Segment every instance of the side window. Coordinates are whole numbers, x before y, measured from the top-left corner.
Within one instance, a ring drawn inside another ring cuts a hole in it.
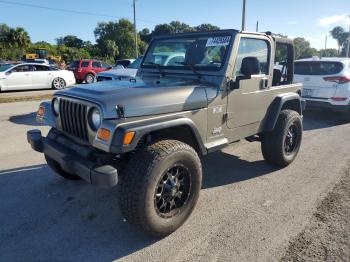
[[[11,70],[13,72],[27,72],[32,71],[32,66],[30,65],[22,65],[18,66]]]
[[[47,71],[50,69],[48,67],[39,65],[34,65],[33,67],[33,71]]]
[[[101,67],[101,63],[96,61],[92,62],[92,67],[95,68],[100,68]]]
[[[260,74],[264,74],[268,75],[269,73],[269,65],[268,61],[269,55],[269,49],[268,42],[260,39],[246,38],[241,38],[237,56],[235,66],[234,76],[240,76],[242,75],[241,70],[242,60],[246,57],[253,57],[257,58],[260,64]]]
[[[84,61],[81,63],[81,67],[87,68],[88,66],[89,68],[89,61]]]
[[[103,68],[107,68],[111,67],[109,64],[102,62],[102,66]]]

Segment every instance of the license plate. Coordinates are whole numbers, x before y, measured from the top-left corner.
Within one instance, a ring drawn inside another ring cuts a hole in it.
[[[312,97],[314,92],[314,90],[310,89],[305,89],[304,87],[302,94],[303,97]]]

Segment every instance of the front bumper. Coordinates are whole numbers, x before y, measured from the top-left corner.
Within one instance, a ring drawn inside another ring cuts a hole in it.
[[[337,112],[345,113],[349,113],[350,111],[350,105],[334,105],[328,102],[324,101],[306,100],[306,109],[320,109],[332,111]]]
[[[38,152],[43,153],[51,158],[60,164],[61,168],[66,171],[74,174],[79,176],[91,184],[102,187],[112,187],[118,184],[118,173],[117,169],[110,165],[97,165],[92,161],[84,157],[68,147],[52,138],[48,137],[42,137],[40,130],[31,130],[27,132],[27,142],[31,145],[32,149]],[[72,141],[69,141],[69,144],[72,144]]]

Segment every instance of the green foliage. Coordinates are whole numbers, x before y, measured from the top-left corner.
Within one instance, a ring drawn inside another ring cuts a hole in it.
[[[338,55],[338,50],[333,48],[331,49],[321,49],[319,52],[319,56],[322,57],[337,57]]]
[[[340,54],[340,56],[345,56],[346,54],[346,49],[348,46],[348,41],[350,41],[349,36],[349,32],[344,29],[343,27],[337,26],[330,31],[331,36],[337,41],[338,47],[338,54]]]
[[[318,52],[315,48],[311,48],[310,43],[310,42],[303,38],[299,37],[298,37],[294,39],[295,57],[296,59],[309,58],[313,56],[318,56]]]

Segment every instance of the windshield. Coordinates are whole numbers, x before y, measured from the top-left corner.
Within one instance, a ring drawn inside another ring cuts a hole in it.
[[[143,58],[143,56],[142,56],[138,58],[127,67],[128,68],[134,69],[138,69],[140,66],[141,62]]]
[[[1,65],[0,68],[0,72],[3,72],[14,66],[13,64],[7,64],[5,65]]]
[[[147,53],[142,65],[144,67],[153,67],[160,66],[165,69],[186,69],[190,70],[194,68],[198,70],[219,70],[224,65],[227,51],[229,46],[232,41],[232,35],[212,35],[208,36],[192,36],[176,37],[169,39],[161,39],[153,41]]]

